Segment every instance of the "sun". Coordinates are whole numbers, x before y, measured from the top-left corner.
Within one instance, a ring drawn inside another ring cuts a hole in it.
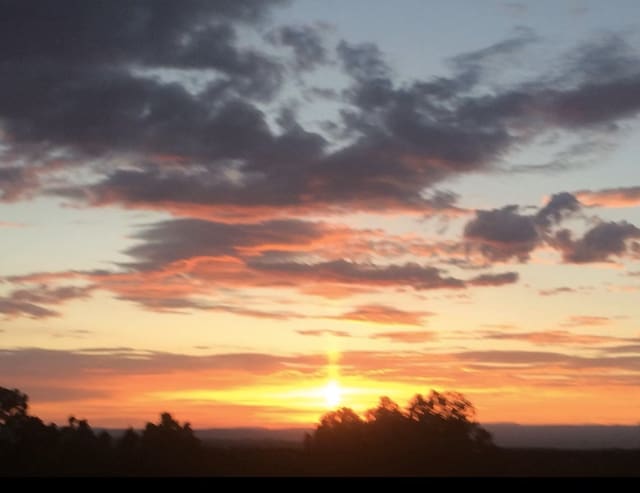
[[[332,409],[337,407],[341,402],[341,388],[335,380],[330,380],[327,384],[324,389],[324,395],[325,399],[326,407]]]

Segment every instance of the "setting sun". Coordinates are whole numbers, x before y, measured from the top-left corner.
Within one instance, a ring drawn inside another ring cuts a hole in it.
[[[336,381],[332,380],[326,386],[324,390],[325,401],[327,408],[334,408],[340,405],[341,401],[341,389]]]

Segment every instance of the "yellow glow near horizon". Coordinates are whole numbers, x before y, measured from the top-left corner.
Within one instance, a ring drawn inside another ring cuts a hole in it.
[[[327,408],[331,409],[335,408],[339,406],[341,402],[341,397],[342,391],[339,385],[335,380],[330,380],[327,384],[324,390],[325,401]]]

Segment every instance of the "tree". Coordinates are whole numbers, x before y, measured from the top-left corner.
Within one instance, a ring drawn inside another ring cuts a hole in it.
[[[364,455],[392,456],[409,458],[431,457],[449,455],[461,456],[492,446],[491,435],[475,421],[475,407],[459,392],[439,392],[432,390],[426,397],[420,394],[413,397],[404,411],[389,397],[381,397],[378,406],[367,411],[363,420],[350,408],[342,408],[324,415],[309,442],[311,450],[353,451],[357,449]]]
[[[159,424],[147,423],[140,439],[140,451],[146,463],[146,467],[154,471],[163,471],[167,473],[183,472],[187,470],[199,467],[202,456],[202,444],[195,435],[189,423],[182,425],[166,412],[161,414],[161,418]]]
[[[11,389],[0,387],[0,424],[4,425],[13,417],[23,417],[27,415],[28,405],[28,396],[17,389]]]
[[[358,414],[351,409],[346,407],[342,407],[335,411],[330,412],[323,415],[318,426],[315,431],[313,439],[313,443],[316,449],[335,450],[349,450],[359,447],[362,443],[364,422]]]

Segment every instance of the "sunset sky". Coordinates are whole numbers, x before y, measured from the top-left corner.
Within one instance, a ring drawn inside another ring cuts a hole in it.
[[[639,1],[365,0],[91,0],[0,0],[0,386],[29,393],[32,412],[47,421],[63,422],[71,413],[95,426],[139,426],[166,410],[197,428],[220,426],[308,426],[337,404],[364,411],[386,394],[404,405],[413,394],[434,389],[460,391],[476,406],[480,422],[636,424],[640,419],[640,7]]]

